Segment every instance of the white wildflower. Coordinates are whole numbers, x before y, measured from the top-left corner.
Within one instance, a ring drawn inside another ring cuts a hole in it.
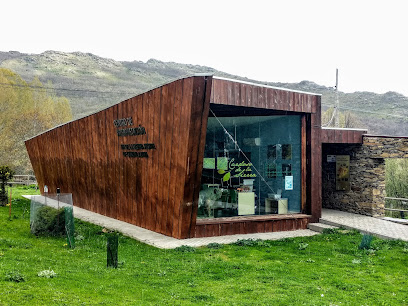
[[[57,274],[52,270],[42,270],[44,271],[40,271],[37,275],[40,277],[42,277],[51,278],[56,277]]]

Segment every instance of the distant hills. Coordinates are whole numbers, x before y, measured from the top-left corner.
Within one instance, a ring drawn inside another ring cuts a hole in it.
[[[49,51],[39,54],[25,54],[15,51],[0,52],[0,67],[8,68],[19,74],[25,80],[29,82],[36,76],[44,83],[51,82],[57,94],[66,96],[70,101],[74,117],[78,118],[102,109],[157,86],[184,76],[196,73],[209,73],[223,77],[253,82],[274,86],[322,94],[322,104],[324,110],[335,104],[335,92],[333,88],[322,86],[310,81],[303,81],[299,83],[285,83],[261,82],[243,77],[229,74],[210,67],[182,64],[151,59],[146,62],[136,61],[131,62],[114,60],[100,57],[92,54],[79,52],[69,53],[54,51]],[[339,98],[341,111],[349,111],[359,118],[358,128],[368,128],[371,134],[393,135],[408,136],[408,97],[395,92],[388,92],[384,94],[378,94],[370,92],[361,92],[347,93],[339,92]]]

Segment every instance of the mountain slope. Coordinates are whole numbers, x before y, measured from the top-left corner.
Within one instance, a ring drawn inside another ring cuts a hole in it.
[[[222,72],[209,67],[165,62],[153,59],[146,62],[137,61],[127,62],[122,62],[100,57],[89,53],[74,52],[68,53],[53,51],[47,51],[41,54],[25,54],[14,51],[10,52],[0,52],[0,66],[14,71],[22,76],[26,81],[30,81],[37,75],[43,83],[51,82],[57,94],[67,96],[70,100],[74,116],[78,118],[104,108],[145,91],[149,89],[178,78],[196,73],[209,73],[219,76],[260,83],[256,81]],[[395,92],[388,92],[384,94],[377,94],[369,92],[363,92],[347,93],[339,92],[340,106],[344,112],[348,110],[356,115],[360,119],[359,127],[368,128],[370,133],[398,135],[408,135],[408,123],[406,119],[408,115],[408,98]],[[308,81],[303,81],[299,83],[261,83],[268,85],[322,94],[322,103],[323,109],[334,105],[336,95],[333,89]]]

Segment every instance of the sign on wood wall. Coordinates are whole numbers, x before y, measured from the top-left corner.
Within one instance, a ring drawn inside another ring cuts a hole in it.
[[[350,162],[350,156],[348,155],[337,155],[336,158],[336,190],[341,191],[346,191],[350,190],[349,166]]]

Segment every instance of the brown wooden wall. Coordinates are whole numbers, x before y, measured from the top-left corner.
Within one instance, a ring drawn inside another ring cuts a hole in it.
[[[274,88],[254,84],[223,79],[214,77],[211,94],[211,103],[250,107],[268,109],[272,109],[282,111],[287,111],[303,113],[311,113],[316,111],[317,99],[319,95]]]
[[[312,112],[310,116],[309,126],[306,128],[311,134],[307,136],[309,140],[307,143],[307,150],[309,153],[307,158],[309,163],[307,167],[309,173],[308,178],[310,181],[307,187],[309,191],[308,196],[308,207],[312,216],[311,222],[318,222],[321,216],[322,204],[321,184],[322,176],[322,154],[321,131],[321,96],[316,96],[316,101],[313,105]]]
[[[229,235],[240,234],[273,232],[297,230],[300,229],[306,229],[311,217],[310,215],[298,214],[291,215],[273,215],[261,216],[239,217],[230,218],[204,219],[197,220],[194,236],[198,238],[203,237],[207,237]]]
[[[53,193],[59,186],[62,193],[72,193],[74,202],[76,206],[177,238],[187,238],[195,227],[197,202],[200,183],[212,77],[196,76],[175,81],[120,103],[100,112],[55,128],[27,141],[26,145],[41,191],[46,184]],[[148,158],[125,157],[122,153],[130,151],[121,149],[121,144],[144,144],[153,143],[157,149],[141,150],[148,153]],[[147,133],[143,135],[125,136],[117,136],[117,129],[136,127],[142,125]],[[113,120],[132,117],[133,125],[119,128],[114,126]]]
[[[363,142],[363,135],[367,133],[367,130],[348,129],[338,128],[322,128],[321,133],[321,142],[324,143],[339,143],[358,144],[362,144]]]

